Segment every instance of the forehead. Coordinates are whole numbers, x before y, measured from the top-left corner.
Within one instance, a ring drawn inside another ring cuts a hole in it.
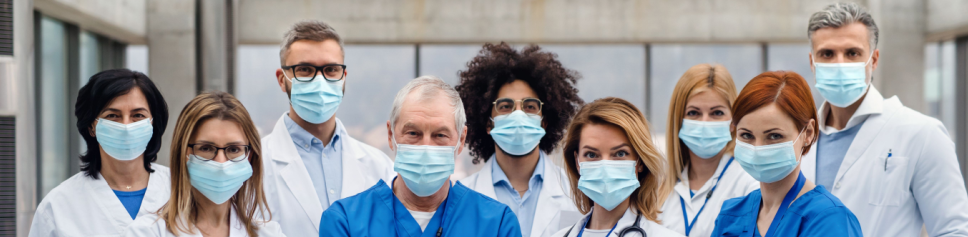
[[[245,136],[240,125],[236,121],[213,118],[212,119],[208,119],[199,124],[195,130],[191,140],[194,141],[204,141],[218,143],[241,142],[245,140]]]
[[[408,123],[422,127],[433,127],[446,126],[450,130],[454,130],[456,123],[454,113],[454,108],[444,92],[438,90],[434,91],[429,94],[424,95],[419,87],[405,97],[401,105],[400,114],[394,126],[399,128]]]
[[[148,103],[146,97],[143,93],[139,87],[134,87],[126,93],[118,96],[113,99],[107,104],[105,108],[115,108],[123,106],[138,107],[142,107],[148,110]]]
[[[814,50],[827,48],[831,49],[856,47],[867,48],[870,46],[870,36],[867,28],[863,23],[855,22],[841,27],[827,27],[819,29],[813,33],[811,38],[812,44]]]
[[[625,131],[616,125],[608,124],[589,123],[582,126],[579,143],[582,147],[586,146],[597,147],[613,147],[620,144],[629,142]]]
[[[286,57],[286,65],[293,65],[303,63],[307,63],[315,65],[336,64],[343,64],[343,53],[338,42],[332,39],[328,39],[323,41],[303,40],[297,40],[290,45]]]
[[[688,101],[687,100],[687,105],[700,106],[715,106],[719,105],[728,106],[728,101],[727,103],[726,98],[719,93],[707,88],[706,89],[700,90],[690,97]]]
[[[793,118],[791,117],[777,106],[776,103],[771,103],[756,110],[742,117],[737,124],[737,127],[755,131],[776,128],[796,128],[796,124]]]
[[[515,100],[519,100],[525,98],[536,98],[538,97],[536,93],[528,83],[523,80],[515,80],[511,82],[504,85],[499,89],[498,94],[498,98],[510,98]]]

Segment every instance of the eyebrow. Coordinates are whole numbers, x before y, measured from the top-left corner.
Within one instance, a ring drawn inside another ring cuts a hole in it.
[[[115,112],[120,113],[123,111],[118,109],[112,108],[105,108],[103,112],[102,110],[102,113],[107,112]],[[132,112],[137,112],[148,111],[146,108],[140,107],[132,110]]]
[[[412,129],[415,130],[419,130],[416,124],[410,123],[412,122],[406,122],[401,129],[402,130]]]
[[[440,127],[439,127],[432,132],[437,133],[448,133],[449,136],[450,134],[450,130],[448,126],[442,126]]]
[[[778,128],[771,128],[773,129],[769,129],[763,132],[765,134],[772,132],[776,130],[781,130]]]
[[[587,145],[586,145],[581,148],[589,149],[594,151],[598,151],[598,149]]]
[[[610,149],[611,150],[616,150],[624,147],[628,147],[630,145],[626,143],[624,143],[622,144],[617,146]]]
[[[193,144],[203,144],[218,145],[215,143],[210,141],[202,140],[198,140]],[[240,141],[236,141],[232,142],[226,143],[226,145],[242,145],[246,142]]]

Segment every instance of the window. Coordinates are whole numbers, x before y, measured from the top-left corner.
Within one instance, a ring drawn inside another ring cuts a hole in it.
[[[38,41],[39,55],[37,67],[38,112],[38,145],[40,188],[39,186],[40,197],[44,196],[51,190],[72,175],[70,165],[72,159],[76,159],[76,154],[69,150],[70,136],[76,132],[70,122],[72,108],[69,104],[70,98],[68,60],[68,26],[62,22],[45,16],[40,18],[39,30],[40,34]]]

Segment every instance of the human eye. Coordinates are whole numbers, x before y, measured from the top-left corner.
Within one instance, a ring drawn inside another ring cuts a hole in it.
[[[588,151],[587,151],[583,153],[582,156],[583,157],[590,159],[595,159],[599,158],[598,154],[594,152]]]
[[[724,116],[725,114],[726,113],[721,110],[715,110],[717,111],[713,111],[713,115],[716,116]]]
[[[778,133],[771,133],[767,135],[767,138],[770,140],[774,140],[783,139],[784,136]]]
[[[615,157],[621,158],[624,157],[628,156],[630,154],[629,152],[624,150],[620,150],[615,153]]]
[[[693,110],[689,110],[691,111],[687,111],[686,114],[687,117],[693,117],[698,116],[700,115],[699,111]]]
[[[754,136],[751,134],[747,132],[745,132],[740,134],[739,133],[739,137],[745,140],[750,140],[754,139]]]
[[[214,146],[210,145],[202,145],[195,148],[200,152],[212,152],[216,150],[216,149]]]

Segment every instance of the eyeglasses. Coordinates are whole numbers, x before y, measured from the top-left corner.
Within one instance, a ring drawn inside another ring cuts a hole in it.
[[[340,64],[329,64],[321,66],[317,66],[306,64],[297,64],[299,65],[282,66],[282,70],[290,70],[294,76],[294,79],[301,82],[309,82],[314,79],[318,72],[322,72],[324,79],[328,81],[339,81],[344,78],[346,65]]]
[[[508,98],[500,98],[493,102],[494,110],[498,112],[499,115],[503,115],[512,113],[516,108],[519,104],[521,110],[528,114],[539,114],[543,106],[543,102],[536,98],[525,98],[521,100],[515,100]]]
[[[234,160],[238,158],[243,157],[248,153],[249,147],[248,145],[231,145],[224,147],[218,147],[214,145],[210,144],[187,144],[192,150],[192,154],[201,158],[205,160],[211,160],[215,158],[219,150],[222,150],[225,156],[231,160]]]

